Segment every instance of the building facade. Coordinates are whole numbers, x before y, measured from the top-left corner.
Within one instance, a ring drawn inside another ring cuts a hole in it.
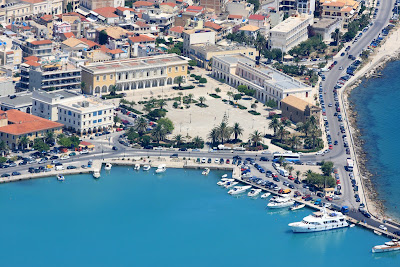
[[[291,121],[295,123],[301,122],[305,123],[311,116],[314,116],[317,121],[319,121],[321,116],[321,108],[315,106],[310,103],[292,95],[285,98],[281,101],[281,105],[282,117],[286,117]]]
[[[173,54],[166,54],[149,57],[139,58],[135,58],[97,63],[93,63],[82,66],[82,81],[85,85],[83,92],[90,95],[99,94],[109,94],[115,86],[117,92],[122,92],[167,86],[177,83],[177,77],[182,76],[185,83],[186,82],[188,62],[187,58]]]
[[[322,15],[321,13],[322,18],[338,18],[342,20],[342,27],[347,28],[349,23],[356,17],[361,6],[359,2],[352,0],[320,0],[319,3],[320,7],[322,7]]]
[[[308,39],[308,26],[313,25],[313,16],[302,14],[301,16],[295,17],[290,17],[279,24],[270,30],[270,49],[279,49],[283,52],[287,52],[295,46],[300,43]]]
[[[228,84],[234,87],[238,87],[240,85],[244,85],[256,91],[255,96],[259,101],[264,103],[271,100],[275,101],[277,106],[280,107],[282,99],[290,95],[293,95],[302,99],[311,99],[312,88],[301,82],[275,69],[265,65],[259,65],[257,66],[255,61],[241,54],[233,54],[231,55],[217,56],[213,57],[212,68],[212,74],[215,78],[224,80]]]
[[[216,37],[215,31],[214,31],[210,29],[194,29],[190,30],[187,30],[183,31],[182,35],[183,41],[183,52],[184,56],[189,54],[189,49],[191,45],[200,44],[206,44],[215,45],[215,41]]]

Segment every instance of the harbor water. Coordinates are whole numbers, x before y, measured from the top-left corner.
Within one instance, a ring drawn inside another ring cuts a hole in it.
[[[290,231],[288,223],[300,220],[312,212],[309,208],[292,212],[287,209],[273,211],[266,209],[267,200],[250,198],[246,195],[235,197],[227,194],[227,190],[216,185],[223,172],[212,170],[208,176],[201,175],[201,170],[168,169],[164,174],[155,175],[153,169],[148,172],[134,171],[132,167],[113,167],[110,172],[102,171],[100,179],[96,180],[90,175],[66,176],[64,182],[57,181],[56,177],[30,180],[0,185],[0,208],[2,216],[0,234],[1,266],[16,266],[272,266],[276,265],[295,266],[323,266],[334,264],[342,266],[397,266],[400,262],[400,253],[372,254],[371,248],[386,241],[384,237],[375,235],[371,232],[358,227],[315,233],[295,234]]]
[[[400,196],[399,191],[400,187],[399,156],[397,155],[400,151],[400,118],[399,114],[400,92],[400,60],[394,62],[390,62],[382,72],[382,78],[372,79],[365,81],[351,92],[350,100],[355,103],[355,110],[358,114],[357,119],[357,127],[361,130],[362,138],[365,142],[364,149],[367,154],[367,162],[366,167],[372,175],[371,180],[379,194],[379,198],[384,202],[388,215],[400,220]]]

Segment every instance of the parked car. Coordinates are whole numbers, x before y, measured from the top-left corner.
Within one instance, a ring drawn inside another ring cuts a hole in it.
[[[178,154],[176,153],[171,155],[170,154],[170,158],[178,158]]]

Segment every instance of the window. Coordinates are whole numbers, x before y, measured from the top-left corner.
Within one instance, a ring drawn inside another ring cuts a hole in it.
[[[182,66],[182,71],[186,70],[185,69],[185,66]]]
[[[97,120],[93,120],[93,123],[97,123]]]
[[[169,66],[168,72],[172,72],[172,68],[170,67]]]
[[[97,116],[97,112],[93,112],[93,116]]]
[[[114,79],[113,78],[113,74],[110,74],[110,80]]]
[[[72,112],[70,111],[68,111],[68,115],[71,116],[72,114]]]
[[[99,81],[100,80],[100,76],[96,76],[96,80]]]
[[[99,123],[102,122],[102,119],[99,119],[98,121]]]
[[[102,115],[102,111],[98,111],[98,115]]]
[[[103,81],[107,80],[106,79],[106,75],[103,75]]]
[[[178,67],[175,67],[175,72],[178,72]]]

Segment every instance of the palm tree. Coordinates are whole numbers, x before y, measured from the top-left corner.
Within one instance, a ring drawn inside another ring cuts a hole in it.
[[[294,167],[292,166],[288,166],[287,169],[290,175],[291,175],[293,170],[294,170]]]
[[[53,145],[55,141],[55,137],[54,132],[50,131],[46,133],[45,138],[45,143],[47,143],[49,145]]]
[[[298,170],[296,172],[296,178],[299,179],[300,175],[301,172]]]
[[[176,83],[178,83],[179,90],[180,88],[181,90],[181,84],[182,84],[184,80],[183,81],[183,76],[177,76],[176,79]]]
[[[163,109],[164,106],[167,106],[167,104],[166,100],[162,99],[161,98],[158,102],[158,106],[161,108],[159,109]]]
[[[218,127],[219,136],[223,145],[224,141],[224,140],[229,139],[230,134],[231,136],[231,131],[230,127],[228,127],[227,123],[224,121],[222,121]]]
[[[274,136],[276,136],[277,129],[279,128],[280,124],[279,120],[277,118],[273,118],[269,124],[268,128],[271,129],[275,130],[274,131]]]
[[[240,125],[239,123],[235,123],[233,127],[232,126],[232,131],[234,135],[236,141],[237,140],[239,139],[237,138],[243,134],[243,129]]]
[[[219,137],[219,133],[217,128],[216,127],[212,129],[208,135],[208,138],[212,140],[212,144],[213,144],[217,143]]]
[[[227,95],[229,98],[230,101],[232,96],[233,99],[233,94],[234,96],[233,92],[229,91],[228,93],[227,91]]]
[[[300,145],[300,141],[298,137],[299,136],[293,135],[288,141],[292,149],[297,148],[298,145]]]
[[[5,155],[3,154],[9,150],[9,149],[7,145],[4,141],[1,140],[0,143],[0,151],[2,156]]]
[[[109,92],[111,92],[108,94],[112,95],[116,95],[116,86],[114,85],[113,84],[110,88]]]
[[[176,143],[177,147],[178,146],[182,143],[183,138],[181,134],[179,134],[173,137],[175,138],[173,139]]]
[[[147,103],[149,104],[145,104],[143,108],[143,110],[147,112],[147,113],[151,112],[152,108],[153,108],[151,103]]]
[[[283,125],[281,125],[278,129],[277,133],[280,137],[280,142],[282,143],[283,140],[288,133]]]
[[[318,137],[322,135],[322,133],[320,129],[315,128],[313,129],[312,129],[310,133],[310,137],[312,141],[312,148],[314,149],[316,145],[316,141]]]
[[[202,146],[204,142],[202,138],[198,136],[195,136],[192,141],[193,141],[194,146],[197,148],[203,147]]]
[[[202,106],[206,100],[207,99],[203,96],[201,96],[200,98],[199,96],[199,101]]]
[[[20,138],[18,144],[22,146],[22,149],[26,149],[24,148],[29,144],[29,140],[26,136],[22,136],[24,137]]]
[[[262,139],[262,134],[257,130],[255,131],[251,134],[251,141],[255,142],[254,143],[254,146],[258,146],[258,144]]]
[[[141,136],[146,132],[147,126],[147,121],[142,117],[140,117],[137,122],[135,127],[140,136]]]
[[[251,108],[255,110],[256,112],[257,104],[253,103],[251,106]]]
[[[161,125],[157,125],[157,127],[153,130],[152,135],[153,137],[157,142],[159,145],[159,142],[165,138],[166,134],[166,132],[163,126]]]
[[[189,94],[188,97],[188,103],[190,104],[192,102],[194,95],[193,94]]]

